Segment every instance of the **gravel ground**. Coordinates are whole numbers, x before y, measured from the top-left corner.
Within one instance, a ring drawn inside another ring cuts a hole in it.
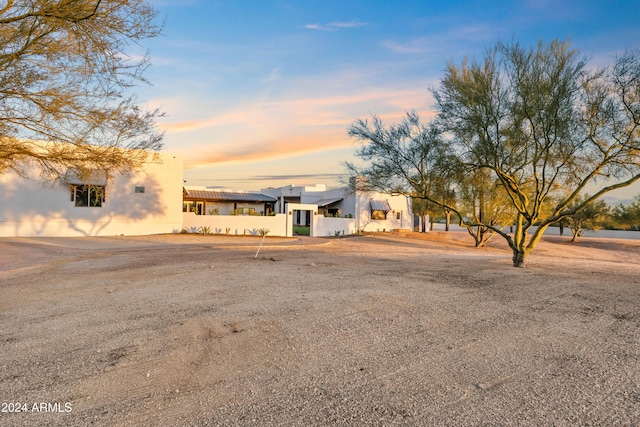
[[[544,240],[523,269],[511,268],[511,255],[497,238],[485,249],[475,249],[465,234],[437,232],[429,235],[407,234],[325,239],[303,238],[268,238],[255,259],[260,238],[180,235],[100,238],[0,238],[0,393],[2,426],[146,426],[579,426],[640,426],[640,241],[587,239],[572,245],[565,236]]]

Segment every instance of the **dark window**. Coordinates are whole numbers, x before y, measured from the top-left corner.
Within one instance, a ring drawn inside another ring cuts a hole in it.
[[[101,207],[103,202],[105,201],[105,186],[99,185],[76,185],[72,187],[72,201],[74,201],[76,207]]]
[[[189,201],[187,202],[183,202],[183,212],[192,212],[196,214],[197,215],[203,215],[204,207],[204,203],[202,202],[195,202]]]
[[[145,193],[145,187],[143,186],[136,186],[135,189],[135,193]]]

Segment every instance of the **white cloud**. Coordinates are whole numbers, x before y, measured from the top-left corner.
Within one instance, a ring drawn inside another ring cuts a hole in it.
[[[303,28],[307,29],[325,31],[337,31],[343,28],[356,28],[368,25],[362,22],[353,21],[351,22],[336,22],[324,24],[306,24]]]
[[[278,81],[280,78],[281,71],[281,67],[275,67],[277,68],[273,68],[269,74],[269,75],[262,79],[262,83],[272,83]]]
[[[427,38],[418,38],[402,43],[397,41],[387,40],[383,42],[383,46],[394,52],[399,53],[406,54],[420,54],[425,53],[429,51],[429,42]]]

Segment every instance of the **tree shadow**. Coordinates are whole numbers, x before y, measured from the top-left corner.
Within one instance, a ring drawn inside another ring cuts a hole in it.
[[[165,190],[153,174],[142,172],[115,176],[105,185],[105,199],[101,206],[83,207],[76,206],[72,196],[72,188],[67,182],[43,183],[32,170],[25,179],[11,172],[0,176],[0,235],[9,236],[50,236],[54,235],[67,236],[71,235],[88,236],[123,234],[150,234],[136,231],[152,228],[144,222],[155,220],[161,222],[171,209],[180,211],[180,206],[166,206]]]

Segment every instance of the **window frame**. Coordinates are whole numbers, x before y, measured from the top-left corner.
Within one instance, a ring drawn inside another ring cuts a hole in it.
[[[106,185],[86,184],[71,184],[71,201],[74,202],[74,207],[102,207],[106,200]]]
[[[371,219],[374,220],[387,220],[387,217],[388,211],[382,210],[371,210]]]

